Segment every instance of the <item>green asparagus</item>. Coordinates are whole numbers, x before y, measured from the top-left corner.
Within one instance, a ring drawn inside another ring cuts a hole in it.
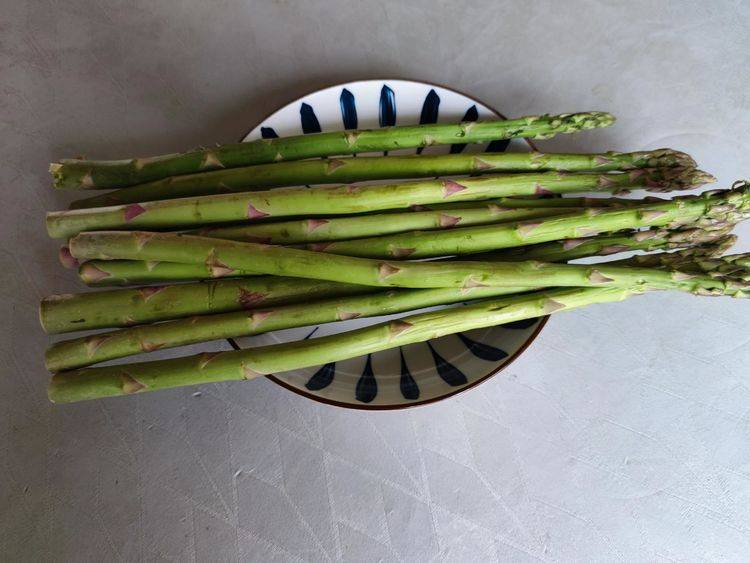
[[[294,216],[310,217],[320,215],[345,214],[409,207],[413,205],[488,199],[504,196],[589,191],[615,192],[634,187],[658,191],[696,187],[714,179],[700,170],[677,168],[640,169],[620,174],[563,174],[555,172],[485,176],[457,181],[436,179],[387,185],[350,186],[327,186],[314,189],[298,188],[207,196],[150,202],[100,208],[53,212],[47,214],[47,231],[52,238],[66,238],[86,230],[127,229],[148,229],[161,230],[239,221],[253,221]]]
[[[597,154],[564,154],[531,152],[521,153],[502,153],[333,158],[287,162],[226,169],[175,176],[76,201],[71,208],[86,208],[232,192],[239,192],[283,186],[318,184],[349,183],[369,180],[398,179],[456,175],[553,170],[601,172],[676,166],[695,167],[695,162],[686,154],[668,149],[627,153],[610,152]]]
[[[230,380],[249,380],[269,374],[319,365],[399,346],[428,340],[450,334],[574,309],[595,303],[620,301],[632,295],[654,288],[646,282],[632,287],[582,288],[563,288],[484,301],[463,307],[418,314],[340,334],[314,339],[227,352],[209,353],[174,359],[104,367],[86,368],[55,374],[51,381],[47,394],[52,402],[60,403],[131,394],[175,387]],[[740,289],[731,284],[725,288],[714,286],[707,290],[696,277],[692,291],[699,294],[726,294],[737,297],[750,297],[750,289]]]
[[[334,281],[383,287],[430,288],[446,287],[463,288],[490,286],[516,287],[543,286],[578,286],[607,284],[630,285],[646,281],[657,288],[661,283],[671,288],[674,282],[666,272],[602,266],[548,264],[534,261],[501,263],[483,262],[393,262],[320,253],[283,247],[167,233],[101,231],[80,234],[70,240],[70,252],[78,259],[99,259],[108,257],[116,259],[164,260],[182,263],[205,264],[230,270],[252,269],[258,273]]]
[[[750,215],[750,188],[743,184],[735,189],[681,197],[659,203],[628,207],[583,209],[573,213],[521,222],[459,228],[443,231],[421,231],[344,241],[310,243],[304,247],[321,253],[366,257],[409,259],[474,253],[565,239],[574,239],[600,233],[649,226],[668,226],[673,228],[694,222],[699,226],[710,226],[715,223],[736,222]]]
[[[475,287],[468,291],[454,288],[395,290],[368,295],[349,295],[305,303],[260,308],[249,311],[240,311],[181,319],[141,326],[59,342],[48,349],[45,355],[45,365],[52,372],[76,368],[126,356],[211,340],[257,334],[270,331],[370,316],[392,314],[428,307],[528,291],[535,288]],[[703,243],[711,242],[706,246],[700,246],[700,254],[693,250],[657,255],[661,260],[653,266],[671,266],[678,261],[692,267],[690,260],[720,253],[726,248],[726,243],[712,237],[691,237]],[[619,243],[629,242],[640,243],[636,239],[621,236]],[[615,262],[610,265],[634,264],[634,259]],[[673,244],[665,235],[663,245]],[[140,303],[144,298],[139,294],[135,299]],[[684,237],[676,244],[684,244]]]
[[[302,300],[305,294],[315,298],[349,295],[375,291],[371,287],[313,281],[297,278],[258,276],[248,279],[231,279],[182,284],[52,296],[44,299],[40,306],[40,317],[43,328],[49,333],[67,332],[100,328],[119,327],[202,314],[227,312],[262,306],[287,304]],[[499,260],[514,261],[527,259],[538,259],[546,261],[563,261],[586,256],[605,255],[618,250],[650,250],[680,248],[695,245],[711,245],[722,253],[735,239],[725,236],[727,229],[708,232],[697,229],[673,231],[657,228],[645,231],[596,236],[578,240],[568,245],[561,241],[521,248],[525,252],[503,251],[468,256],[473,260]],[[128,262],[137,266],[147,263],[134,261],[93,261],[104,266]],[[181,266],[198,270],[196,276],[207,275],[205,266],[185,264]]]
[[[614,122],[614,117],[601,111],[581,113],[524,117],[512,120],[465,122],[457,124],[435,124],[411,126],[400,126],[369,130],[353,130],[303,135],[223,145],[184,153],[145,158],[103,161],[70,159],[52,163],[50,169],[55,187],[93,189],[126,187],[171,176],[258,164],[327,156],[428,146],[436,144],[477,143],[500,139],[521,138],[547,139],[555,135],[608,126]]]

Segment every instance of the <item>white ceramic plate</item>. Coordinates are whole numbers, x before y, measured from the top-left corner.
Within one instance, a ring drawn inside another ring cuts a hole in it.
[[[491,377],[516,358],[533,341],[547,318],[462,333],[331,364],[268,376],[275,382],[308,398],[344,407],[367,409],[393,409],[433,402],[451,396]],[[483,119],[502,117],[499,113],[476,100],[455,91],[434,85],[404,80],[368,80],[337,85],[317,91],[288,104],[268,117],[242,140],[346,129]],[[403,316],[399,315],[353,320],[274,332],[230,341],[234,346],[247,347],[329,335]],[[423,152],[435,154],[461,151],[472,152],[514,150],[529,150],[530,145],[524,141],[515,140],[510,143],[504,141],[483,145],[429,147]],[[397,154],[407,154],[416,151],[406,150]]]

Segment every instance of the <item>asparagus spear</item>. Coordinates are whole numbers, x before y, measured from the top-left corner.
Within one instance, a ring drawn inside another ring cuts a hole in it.
[[[250,335],[277,330],[369,316],[393,314],[428,307],[528,291],[534,287],[511,288],[503,287],[476,287],[469,290],[452,288],[395,290],[367,295],[351,295],[318,301],[256,309],[252,311],[242,311],[188,318],[141,326],[56,343],[45,352],[45,365],[51,372],[76,368],[126,356],[211,340]],[[672,254],[657,255],[661,260],[652,259],[651,266],[670,266],[678,260],[685,265],[708,252],[714,254],[724,249],[726,243],[721,243],[721,249],[708,244],[708,249],[700,246],[700,253],[694,250]],[[633,259],[610,263],[613,265],[633,264]]]
[[[689,155],[668,149],[627,153],[610,152],[597,154],[508,153],[389,156],[382,157],[332,158],[278,163],[226,169],[170,177],[76,201],[71,208],[85,208],[223,193],[293,185],[347,183],[371,180],[413,178],[458,175],[551,170],[580,171],[595,171],[599,172],[675,166],[696,167],[695,163]]]
[[[594,268],[587,265],[561,265],[536,262],[491,263],[485,262],[392,262],[313,252],[282,247],[167,233],[102,231],[79,234],[70,241],[71,254],[78,259],[99,259],[105,257],[120,259],[165,260],[186,263],[201,264],[233,270],[251,269],[260,273],[385,287],[430,288],[444,287],[465,288],[489,286],[524,287],[539,285],[579,286],[609,284],[626,285],[638,283],[644,280],[657,287],[662,283],[671,288],[673,281],[667,273],[644,269],[620,268],[604,265]]]
[[[353,130],[305,135],[230,144],[178,154],[110,161],[78,160],[62,160],[49,166],[56,188],[80,188],[89,189],[126,187],[171,176],[226,168],[326,156],[429,146],[434,144],[473,143],[522,137],[526,138],[545,139],[555,135],[608,126],[614,122],[614,116],[601,112],[580,113],[523,117],[511,120],[392,127],[372,130]]]
[[[426,180],[387,185],[319,187],[315,189],[297,188],[207,196],[141,203],[100,208],[47,213],[47,231],[52,238],[65,238],[87,230],[122,229],[165,229],[283,217],[344,214],[409,207],[416,204],[423,204],[479,200],[512,195],[538,195],[542,193],[564,193],[586,191],[614,192],[635,186],[658,191],[695,187],[714,179],[700,170],[677,168],[641,169],[624,174],[563,174],[555,172],[489,176],[461,179],[461,183],[451,180]]]
[[[628,206],[649,203],[661,203],[666,199],[652,196],[636,199],[605,197],[530,197],[512,196],[475,201],[415,205],[410,208],[413,210],[441,210],[451,208],[461,208],[474,207],[480,204],[494,204],[502,208],[514,208],[567,207],[607,207]]]
[[[40,319],[45,332],[57,333],[100,328],[119,327],[202,314],[228,312],[261,306],[271,306],[301,301],[307,293],[312,298],[348,295],[374,291],[370,287],[312,281],[298,278],[258,277],[250,279],[233,279],[194,283],[53,296],[43,299],[40,306]],[[686,232],[655,229],[644,232],[591,237],[571,247],[558,242],[527,248],[533,252],[529,258],[551,261],[560,261],[608,253],[616,247],[623,250],[649,250],[679,248],[690,245],[713,245],[723,251],[735,238],[724,236],[725,231],[705,232],[693,228]],[[497,252],[486,256],[480,254],[469,257],[475,260],[524,260],[523,254]],[[198,269],[202,266],[184,265]],[[101,261],[111,264],[119,261]]]
[[[240,241],[257,242],[282,245],[318,241],[344,240],[416,230],[446,229],[451,227],[500,223],[515,220],[554,216],[572,212],[575,208],[565,207],[541,207],[528,209],[518,208],[504,208],[494,204],[479,203],[475,208],[456,208],[437,211],[413,211],[373,214],[361,216],[346,216],[327,218],[315,218],[269,223],[262,223],[224,227],[211,227],[189,232],[200,236]]]
[[[696,196],[684,196],[659,203],[610,209],[606,208],[583,209],[573,213],[517,223],[508,223],[460,228],[443,231],[420,231],[352,240],[307,244],[306,248],[325,253],[352,256],[390,258],[421,258],[472,253],[565,239],[573,239],[597,233],[650,226],[666,226],[675,227],[697,221],[697,226],[710,226],[714,223],[736,222],[750,214],[750,190],[744,185],[734,190],[706,193]]]
[[[47,390],[50,400],[58,404],[112,396],[119,396],[174,387],[229,380],[249,380],[269,374],[319,365],[439,337],[449,334],[570,310],[595,303],[619,301],[655,287],[645,283],[630,287],[583,288],[562,288],[483,301],[463,307],[418,314],[337,335],[229,352],[207,353],[181,358],[124,365],[79,369],[54,375]],[[750,286],[746,283],[744,289],[736,283],[729,282],[723,288],[718,286],[704,287],[703,283],[708,276],[696,276],[691,291],[701,294],[723,293],[736,297],[750,297]]]
[[[701,248],[708,245],[720,255],[731,247],[736,241],[736,237],[727,234],[733,229],[733,223],[723,227],[708,231],[703,229],[687,229],[673,230],[661,228],[654,228],[643,231],[618,233],[575,239],[569,239],[522,247],[513,248],[471,256],[472,260],[477,258],[505,261],[528,260],[561,261],[593,256],[604,256],[621,252],[638,250],[649,251],[660,249],[670,249],[694,246]]]

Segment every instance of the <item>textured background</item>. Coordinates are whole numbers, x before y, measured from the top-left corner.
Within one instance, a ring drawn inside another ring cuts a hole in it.
[[[55,157],[78,154],[105,157],[175,151],[204,143],[235,140],[272,109],[312,89],[348,79],[384,76],[423,79],[463,89],[509,115],[605,108],[619,116],[616,128],[543,143],[543,148],[630,150],[668,145],[691,152],[724,186],[750,172],[750,75],[747,70],[750,6],[747,2],[507,2],[160,0],[102,1],[0,0],[0,317],[2,321],[0,395],[0,551],[7,561],[514,560],[745,560],[750,549],[750,303],[659,294],[553,318],[534,345],[502,375],[454,400],[407,412],[365,414],[318,406],[264,381],[184,390],[56,408],[47,404],[41,354],[47,340],[36,324],[36,303],[45,294],[79,289],[70,273],[57,267],[55,243],[44,238],[43,211],[66,203],[49,188],[46,164]],[[744,250],[750,249],[750,232],[744,229]]]

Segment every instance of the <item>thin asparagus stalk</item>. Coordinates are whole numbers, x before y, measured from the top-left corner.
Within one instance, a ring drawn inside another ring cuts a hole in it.
[[[392,262],[313,252],[291,248],[167,233],[159,233],[103,231],[79,234],[70,241],[71,254],[78,259],[99,259],[103,258],[126,259],[165,260],[185,263],[202,264],[234,270],[248,269],[267,274],[326,280],[383,287],[429,288],[446,287],[465,288],[488,286],[518,287],[541,286],[579,286],[608,284],[627,285],[640,283],[645,280],[656,287],[663,283],[670,288],[674,282],[668,273],[644,269],[620,268],[604,265],[594,268],[588,265],[563,265],[534,262],[493,263],[483,262]]]
[[[644,198],[634,199],[607,197],[533,197],[511,196],[485,200],[454,203],[427,204],[412,206],[412,210],[440,210],[450,208],[457,208],[474,207],[479,203],[494,204],[503,208],[529,208],[552,207],[607,207],[628,206],[649,203],[660,203],[666,199],[652,196]]]
[[[44,330],[51,334],[111,327],[119,327],[209,313],[220,313],[266,307],[324,298],[366,294],[377,290],[371,287],[333,282],[270,276],[258,276],[245,279],[232,279],[161,286],[153,286],[76,294],[54,295],[43,299],[40,305],[40,321]]]
[[[614,302],[653,288],[646,283],[631,287],[583,288],[564,288],[483,301],[468,306],[413,315],[337,335],[229,352],[207,353],[182,358],[123,365],[82,369],[59,373],[53,376],[48,389],[49,399],[58,404],[212,382],[235,380],[249,380],[269,374],[320,365],[403,345],[424,341],[454,333],[516,321],[574,309],[595,303]],[[724,292],[735,297],[749,297],[750,291],[728,286],[723,290],[717,287],[706,289],[702,284],[705,275],[695,281],[692,291],[699,294]]]
[[[507,223],[459,228],[442,231],[421,231],[343,241],[311,243],[304,247],[322,253],[366,257],[411,259],[482,252],[564,239],[574,239],[604,232],[651,226],[667,226],[674,228],[696,221],[699,227],[735,222],[750,214],[750,190],[744,185],[738,189],[718,192],[706,192],[698,196],[684,196],[659,203],[628,207],[583,209],[573,213],[517,223]]]
[[[401,233],[406,231],[444,229],[461,226],[492,224],[516,220],[554,216],[572,212],[575,208],[567,207],[543,207],[527,209],[517,208],[504,208],[490,203],[471,208],[456,208],[437,211],[412,211],[326,218],[313,218],[271,223],[262,223],[224,227],[210,227],[187,233],[201,236],[231,240],[283,245],[319,241],[346,240],[378,235]]]
[[[54,212],[47,213],[47,231],[52,238],[65,238],[87,230],[126,229],[153,229],[160,230],[211,224],[297,216],[309,217],[319,215],[346,214],[409,207],[416,204],[423,204],[480,200],[505,196],[588,191],[614,192],[634,187],[659,191],[690,188],[715,180],[700,170],[677,168],[641,169],[621,174],[564,174],[553,172],[478,177],[461,179],[461,183],[451,180],[436,179],[385,185],[319,187],[315,189],[293,188],[257,192],[237,193],[139,203],[101,208]]]
[[[681,248],[692,246],[702,247],[707,244],[721,254],[730,248],[736,241],[736,236],[727,236],[734,225],[730,224],[723,228],[707,231],[703,229],[689,229],[673,230],[662,228],[654,228],[643,231],[620,233],[575,239],[569,239],[516,248],[512,248],[478,255],[472,255],[471,259],[488,259],[502,261],[533,260],[541,260],[553,262],[595,256],[605,256],[622,252],[638,250],[647,251]]]
[[[298,278],[258,277],[248,279],[233,279],[194,283],[53,296],[43,299],[40,306],[40,319],[45,332],[57,333],[100,328],[118,327],[203,314],[228,312],[264,306],[284,305],[303,300],[307,294],[311,299],[364,293],[374,291],[370,287],[311,281]],[[680,248],[690,245],[711,245],[720,249],[719,255],[735,238],[725,236],[723,231],[708,232],[654,230],[645,232],[589,237],[585,242],[566,249],[564,244],[556,242],[529,248],[534,251],[532,258],[548,261],[560,261],[608,253],[616,246],[624,250],[648,250]],[[472,260],[524,260],[524,254],[498,253],[471,255]],[[183,265],[187,267],[203,268],[201,266]]]
[[[452,288],[395,290],[368,295],[355,295],[296,304],[188,318],[141,326],[59,342],[50,347],[45,353],[45,365],[52,372],[77,368],[101,362],[146,352],[212,340],[258,334],[271,331],[371,316],[392,314],[428,307],[528,291],[539,288],[476,287],[469,290]],[[681,264],[687,264],[698,255],[703,255],[708,251],[702,247],[701,254],[691,251],[663,255],[654,266],[669,266],[679,260]],[[609,263],[615,265],[633,264],[632,259]],[[709,246],[713,255],[720,250]]]
[[[525,153],[499,153],[333,158],[287,162],[226,169],[175,176],[76,201],[70,208],[86,208],[232,192],[240,192],[282,186],[346,183],[374,180],[479,174],[552,170],[601,172],[676,166],[695,167],[695,162],[689,155],[669,149],[626,153],[610,152],[597,154]]]
[[[291,160],[375,151],[383,151],[440,144],[465,143],[479,143],[498,139],[521,138],[547,139],[557,134],[572,133],[582,130],[610,126],[614,121],[614,117],[601,111],[571,114],[532,116],[509,120],[393,127],[369,130],[352,130],[313,134],[222,145],[180,154],[112,161],[78,160],[62,160],[50,165],[54,186],[58,188],[80,188],[89,189],[126,187],[172,176],[221,169]]]
[[[226,277],[244,277],[260,275],[258,273],[246,270],[236,270],[224,268],[219,265],[195,264],[186,264],[162,261],[114,260],[89,260],[81,264],[78,270],[79,278],[87,285],[97,287],[138,284],[160,282],[205,280]]]

